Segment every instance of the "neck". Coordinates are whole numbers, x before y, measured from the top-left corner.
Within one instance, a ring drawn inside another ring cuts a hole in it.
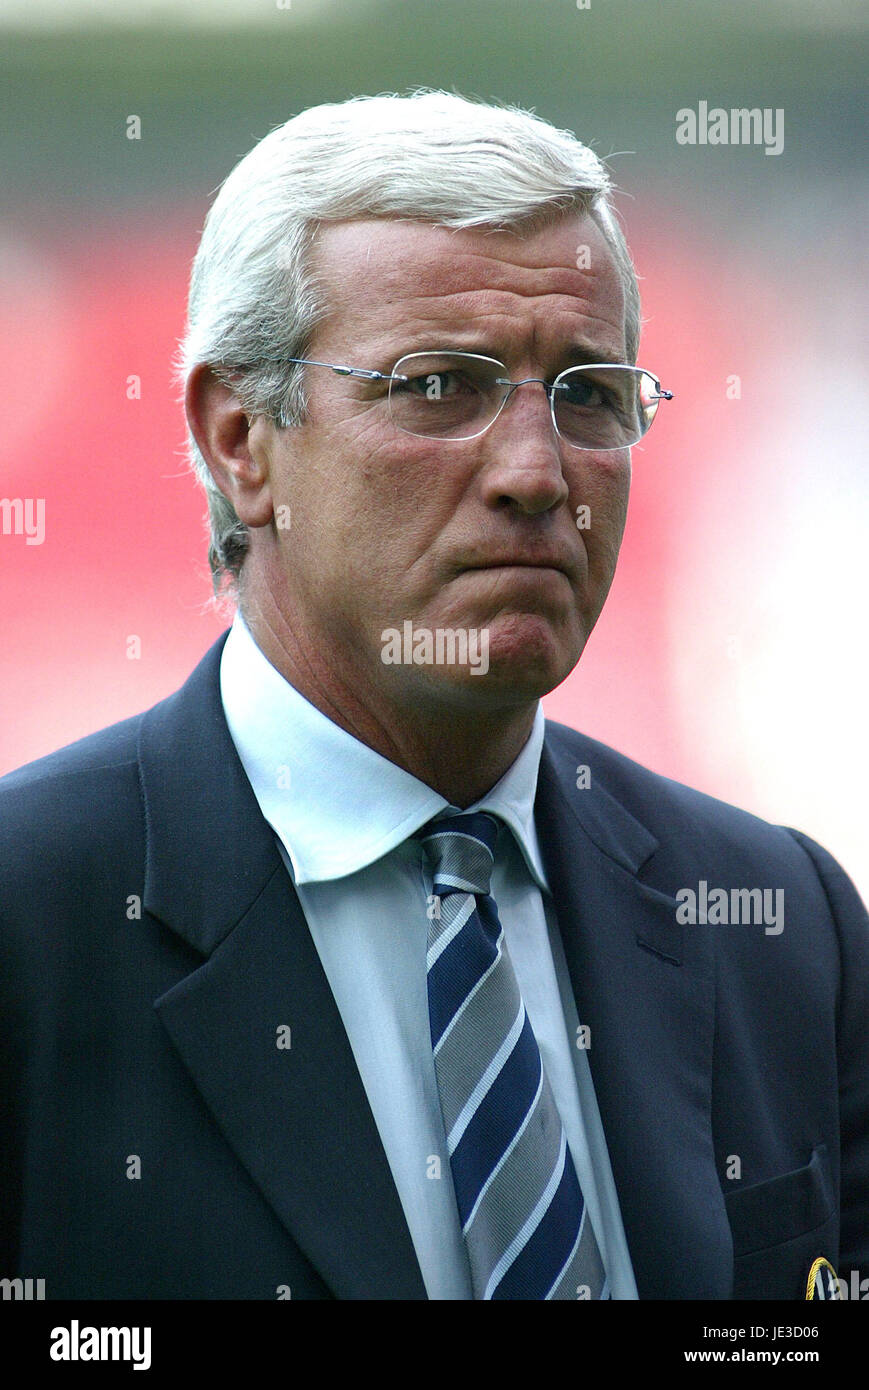
[[[380,687],[360,676],[360,669],[334,639],[317,641],[301,634],[269,597],[247,592],[241,614],[263,654],[293,687],[335,724],[443,796],[449,802],[463,810],[487,793],[512,765],[530,735],[536,711],[537,700],[498,709],[473,709],[422,690],[407,692],[408,698],[399,703],[385,697]]]

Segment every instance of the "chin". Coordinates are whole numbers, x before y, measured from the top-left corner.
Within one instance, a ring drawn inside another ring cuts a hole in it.
[[[507,619],[502,617],[488,628],[478,630],[475,642],[469,646],[467,662],[427,667],[425,685],[440,701],[464,708],[490,709],[522,705],[541,698],[563,682],[579,661],[586,640],[584,634],[572,633],[570,642],[563,633],[556,633],[546,621],[537,615],[512,615]]]
[[[573,612],[568,620],[553,621],[538,612],[499,615],[487,628],[490,672],[507,679],[512,674],[517,680],[550,681],[556,684],[563,680],[579,659],[588,637]]]

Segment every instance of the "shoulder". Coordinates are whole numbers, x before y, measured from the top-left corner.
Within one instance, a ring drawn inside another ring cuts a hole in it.
[[[90,795],[96,785],[118,780],[118,774],[136,764],[139,731],[144,714],[139,714],[87,736],[0,777],[0,823],[8,824],[10,817],[23,829],[31,819],[45,816],[49,806],[61,807],[83,794]]]
[[[605,744],[564,725],[546,721],[546,741],[553,755],[562,766],[575,758],[577,775],[581,781],[580,770],[584,769],[588,787],[611,796],[654,832],[656,826],[666,830],[676,824],[701,822],[706,828],[732,826],[744,835],[760,833],[773,827],[752,814],[680,782],[655,772]]]
[[[0,779],[0,875],[5,906],[27,911],[28,906],[56,895],[79,896],[78,890],[126,861],[133,846],[140,842],[142,814],[138,772],[137,745],[142,714],[100,731],[22,767]]]
[[[837,1015],[844,1055],[852,1057],[865,1086],[865,1020],[869,1012],[869,915],[852,880],[829,851],[799,830],[768,822],[737,807],[654,772],[601,743],[564,726],[547,724],[547,748],[558,769],[562,817],[583,829],[597,845],[624,867],[612,845],[640,846],[633,866],[641,891],[666,904],[693,933],[712,931],[722,1000],[756,999],[760,1004],[787,996],[802,1001],[808,1018],[808,998],[822,996],[827,1016]],[[576,768],[588,769],[586,790],[577,789]]]
[[[796,830],[769,822],[741,808],[655,772],[605,744],[558,723],[546,721],[546,744],[561,771],[562,786],[571,772],[575,782],[585,780],[599,808],[613,803],[640,823],[657,840],[656,871],[681,884],[689,866],[739,876],[746,873],[750,865],[762,864],[768,884],[782,875],[811,883],[816,891],[822,884],[825,896],[847,900],[850,908],[860,907],[855,889],[835,859],[818,843]]]
[[[141,814],[140,764],[144,732],[151,727],[158,745],[169,740],[177,728],[198,727],[210,706],[219,710],[218,667],[225,634],[204,656],[181,688],[148,709],[87,736],[0,777],[0,867],[9,862],[4,850],[12,844],[72,842],[75,846],[98,839],[101,830],[110,830],[125,807]]]

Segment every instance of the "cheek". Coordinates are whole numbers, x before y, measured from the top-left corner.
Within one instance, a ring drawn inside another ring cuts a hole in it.
[[[357,460],[352,488],[360,509],[369,519],[375,537],[389,533],[392,546],[406,557],[413,558],[428,548],[444,530],[456,512],[467,486],[467,469],[459,469],[460,458],[446,458],[443,444],[400,434],[391,434],[387,441],[373,430],[360,438],[355,449],[350,449],[347,456]]]
[[[437,469],[434,453],[427,440],[384,438],[381,429],[364,425],[352,431],[348,425],[319,440],[316,452],[311,451],[289,482],[288,491],[296,494],[291,516],[294,534],[285,546],[287,567],[299,566],[320,586],[340,590],[348,606],[358,612],[379,600],[391,604],[425,569],[416,565],[443,531],[455,506],[455,477]]]
[[[588,455],[588,460],[573,477],[568,477],[569,503],[572,515],[585,543],[590,559],[600,552],[610,555],[614,545],[617,551],[623,532],[626,518],[631,476],[630,452],[626,450],[613,454]]]

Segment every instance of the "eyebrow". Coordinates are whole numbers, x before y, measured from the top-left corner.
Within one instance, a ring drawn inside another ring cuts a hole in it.
[[[598,363],[609,365],[625,365],[625,359],[623,355],[614,354],[596,347],[586,342],[572,344],[567,346],[561,356],[565,359],[569,358],[572,364],[579,365]]]

